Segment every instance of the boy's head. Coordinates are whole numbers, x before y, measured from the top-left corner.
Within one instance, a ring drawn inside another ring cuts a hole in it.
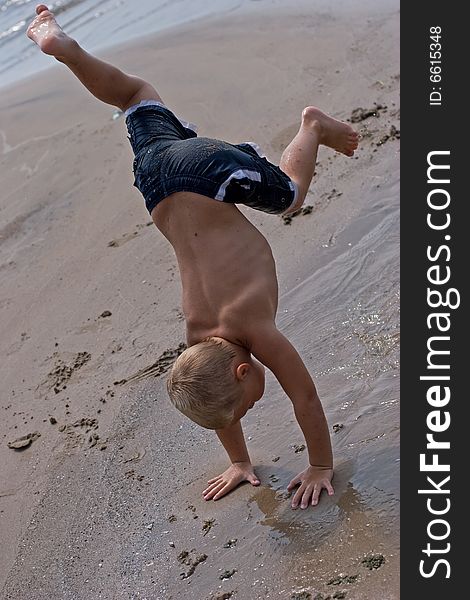
[[[264,390],[264,367],[252,357],[248,350],[219,337],[210,337],[184,351],[175,361],[167,381],[167,388],[170,399],[174,406],[193,421],[208,429],[221,429],[237,421],[262,397]]]

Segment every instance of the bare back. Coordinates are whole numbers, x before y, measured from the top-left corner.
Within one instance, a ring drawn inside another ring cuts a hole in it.
[[[186,320],[188,344],[193,345],[208,336],[218,336],[250,348],[250,323],[269,320],[274,321],[277,308],[278,289],[275,265],[270,246],[262,234],[245,217],[235,205],[221,202],[191,192],[179,192],[168,197],[156,206],[151,215],[155,224],[172,245],[175,251],[179,266],[183,290],[182,303]]]

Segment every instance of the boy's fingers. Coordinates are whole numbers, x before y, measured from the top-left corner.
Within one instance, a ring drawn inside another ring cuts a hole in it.
[[[226,484],[222,489],[220,489],[214,497],[214,501],[216,501],[217,500],[230,491],[231,487],[230,484]]]
[[[312,496],[312,506],[316,506],[318,504],[319,498],[321,491],[321,487],[320,485],[316,485],[314,489],[314,492]]]
[[[208,484],[214,483],[215,482],[221,478],[220,474],[219,476],[218,476],[207,481]]]
[[[287,489],[289,491],[297,485],[301,481],[299,477],[296,477],[288,484]]]
[[[326,481],[328,482],[325,482],[325,486],[329,495],[334,495],[334,490],[330,482]]]
[[[224,487],[225,484],[222,482],[212,487],[212,488],[208,493],[204,495],[205,500],[208,500],[214,497],[222,487]]]
[[[227,486],[228,484],[224,482],[223,482],[216,488],[215,488],[211,494],[212,499],[216,500],[217,499],[220,497],[222,490],[224,490]]]
[[[223,484],[223,481],[216,481],[207,487],[203,492],[203,494],[209,493],[210,492],[217,487],[222,484]]]
[[[218,490],[222,489],[221,488],[226,486],[229,482],[225,481],[227,480],[222,480],[213,488]]]
[[[313,485],[309,485],[305,490],[302,496],[301,503],[301,508],[304,509],[308,506],[311,494],[314,487]]]
[[[223,482],[223,477],[221,476],[214,479],[207,483],[211,486],[221,482],[222,480]]]
[[[297,508],[298,505],[305,489],[303,485],[302,485],[297,491],[294,496],[292,502],[292,508]]]
[[[218,484],[215,483],[213,483],[209,485],[203,492],[203,494],[204,494],[211,491],[215,486],[216,485]]]

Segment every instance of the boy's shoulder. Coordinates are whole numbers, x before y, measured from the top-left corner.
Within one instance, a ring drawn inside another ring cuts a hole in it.
[[[272,372],[286,393],[294,403],[299,399],[311,398],[315,397],[316,391],[313,381],[300,355],[290,341],[279,331],[274,323],[270,325],[266,323],[253,330],[253,338],[251,348],[251,354]]]
[[[246,348],[256,357],[261,356],[270,356],[274,354],[279,347],[279,343],[285,338],[279,331],[273,320],[248,320],[244,325],[244,339]]]

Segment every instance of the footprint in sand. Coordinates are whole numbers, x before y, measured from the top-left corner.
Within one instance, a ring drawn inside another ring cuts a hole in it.
[[[70,333],[78,335],[95,332],[101,332],[108,329],[112,329],[112,324],[108,317],[112,317],[112,312],[108,310],[104,310],[103,312],[93,319],[89,318],[87,319],[87,323],[71,330]]]
[[[153,224],[153,220],[144,224],[138,224],[135,226],[135,230],[129,233],[123,234],[120,238],[114,239],[108,242],[108,247],[118,247],[133,239],[138,236],[142,229],[147,227]]]
[[[19,450],[23,450],[31,445],[31,443],[35,441],[40,437],[41,437],[41,433],[37,432],[33,432],[9,442],[7,444],[10,449]]]
[[[63,424],[58,427],[58,431],[62,433],[66,436],[66,447],[70,449],[78,447],[84,447],[86,443],[85,449],[98,448],[96,449],[103,450],[107,448],[107,440],[103,440],[97,433],[96,431],[99,427],[98,419],[84,417],[72,423]]]
[[[189,551],[185,550],[181,551],[177,558],[178,562],[182,565],[188,566],[189,569],[180,573],[181,579],[185,579],[191,576],[195,571],[196,567],[207,559],[207,554],[202,554],[195,556],[191,556],[191,553],[195,553],[194,549]]]
[[[120,385],[146,378],[152,376],[157,377],[163,374],[169,370],[176,359],[187,347],[185,343],[180,343],[177,348],[165,350],[155,362],[130,376],[124,379],[114,382],[114,385]]]
[[[55,359],[55,366],[47,375],[45,381],[40,384],[49,388],[49,389],[53,389],[56,394],[67,388],[67,383],[74,373],[76,371],[82,368],[91,359],[91,355],[87,352],[80,352],[67,364],[59,357],[57,351],[53,356]]]

